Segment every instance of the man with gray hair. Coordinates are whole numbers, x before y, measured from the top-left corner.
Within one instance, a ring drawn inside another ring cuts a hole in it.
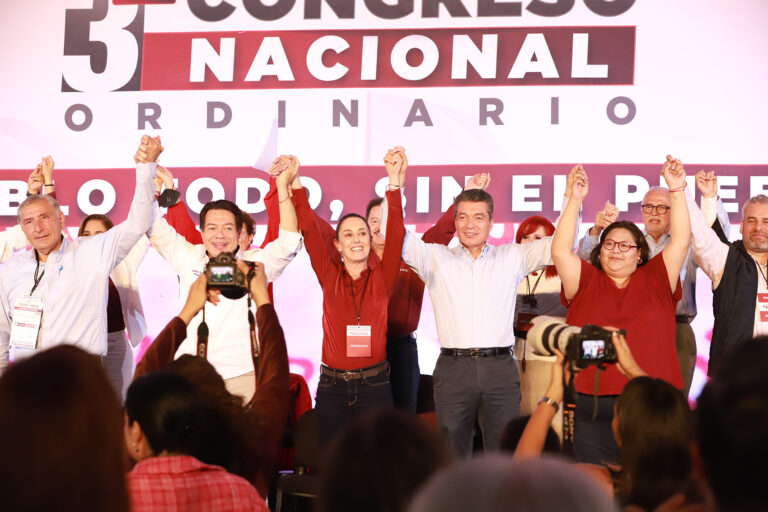
[[[64,343],[76,345],[92,353],[104,356],[107,350],[106,306],[109,275],[151,225],[153,216],[155,162],[162,148],[159,138],[144,136],[135,157],[137,183],[127,220],[104,233],[71,241],[63,235],[64,216],[56,199],[46,195],[31,195],[18,208],[18,221],[34,250],[16,254],[0,267],[0,372],[7,366],[10,354],[15,359],[26,357],[38,350]]]
[[[690,325],[697,313],[696,298],[696,271],[698,267],[690,249],[680,274],[682,297],[677,306],[676,313],[676,348],[684,385],[684,391],[687,397],[691,385],[696,363],[697,349],[695,335]],[[651,252],[650,257],[657,256],[670,242],[670,212],[671,206],[670,191],[663,187],[652,187],[644,196],[641,207],[642,216],[645,229],[645,237]],[[706,211],[711,212],[708,216],[708,225],[715,224],[715,216],[726,234],[730,231],[728,216],[720,199],[717,195],[717,182],[713,175],[712,180],[697,180],[697,185],[702,195],[702,206]],[[591,253],[598,244],[599,235],[604,228],[616,219],[618,211],[614,209],[611,218],[605,219],[604,212],[599,212],[595,224],[579,242],[578,256],[588,261]]]
[[[724,355],[735,347],[756,337],[768,335],[768,196],[760,194],[749,199],[743,206],[740,227],[742,239],[731,243],[708,228],[705,217],[695,204],[690,194],[686,192],[692,231],[692,248],[694,257],[701,268],[712,279],[714,326],[710,350],[709,367],[710,375]],[[696,180],[712,180],[714,171],[707,172],[701,171],[696,176]]]

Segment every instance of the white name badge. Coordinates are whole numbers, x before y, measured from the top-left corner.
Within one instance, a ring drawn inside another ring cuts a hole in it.
[[[43,310],[42,296],[22,296],[15,301],[14,308],[13,320],[11,328],[10,346],[27,349],[36,349],[38,334],[40,328]]]
[[[757,293],[757,304],[761,323],[762,322],[768,322],[768,293]]]
[[[346,338],[347,344],[347,357],[372,357],[371,346],[371,326],[347,325],[347,334]]]

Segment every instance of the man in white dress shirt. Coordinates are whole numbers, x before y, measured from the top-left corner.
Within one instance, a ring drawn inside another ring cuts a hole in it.
[[[159,138],[144,136],[136,156],[136,187],[127,219],[107,232],[96,236],[69,241],[63,235],[64,217],[56,200],[49,196],[33,195],[19,205],[18,217],[22,230],[34,249],[16,254],[0,267],[0,369],[5,368],[9,361],[9,351],[15,359],[28,356],[41,349],[64,343],[76,345],[92,353],[103,356],[107,353],[107,324],[106,311],[109,275],[151,225],[153,216],[155,162],[162,148]]]

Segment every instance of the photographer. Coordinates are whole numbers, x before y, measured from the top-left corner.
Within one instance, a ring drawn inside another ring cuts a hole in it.
[[[216,304],[221,299],[216,290],[208,290],[205,273],[197,278],[189,290],[186,303],[177,317],[171,320],[164,330],[159,334],[136,367],[135,379],[151,372],[161,370],[178,373],[192,381],[209,404],[236,418],[243,436],[240,442],[245,443],[231,471],[249,480],[256,488],[262,497],[266,496],[289,407],[288,360],[283,332],[267,292],[266,277],[263,264],[256,262],[249,288],[251,296],[257,305],[256,318],[260,346],[259,369],[254,378],[255,392],[245,406],[242,399],[229,393],[222,378],[204,358],[186,355],[174,361],[174,357],[187,335],[187,326],[203,307],[207,299]],[[244,262],[238,260],[237,265],[241,272],[247,274],[249,269]],[[241,344],[249,345],[248,339],[242,339]]]
[[[692,414],[682,393],[664,380],[648,377],[635,361],[624,336],[615,331],[611,338],[618,360],[614,368],[629,381],[616,401],[614,418],[611,427],[620,449],[619,466],[604,464],[576,464],[577,467],[600,483],[608,495],[616,497],[623,506],[634,505],[651,511],[677,494],[685,494],[689,500],[700,500],[700,494],[691,476],[692,464],[689,451],[693,436]],[[515,453],[515,458],[537,457],[541,454],[548,428],[562,402],[564,393],[564,379],[569,377],[569,368],[576,369],[558,350],[557,362],[553,366],[549,388],[527,425]],[[578,440],[580,430],[576,428],[575,435]]]
[[[686,186],[684,169],[680,161],[668,156],[661,171],[671,192],[671,223],[669,243],[659,255],[649,259],[649,248],[644,236],[634,223],[623,221],[614,222],[601,233],[600,240],[591,255],[590,262],[586,262],[572,252],[577,226],[576,221],[579,208],[588,191],[587,177],[581,165],[574,168],[580,176],[553,237],[552,256],[563,285],[562,299],[568,310],[566,322],[577,327],[588,324],[610,325],[625,329],[633,352],[639,363],[651,376],[663,379],[679,389],[684,388],[675,346],[675,310],[681,295],[679,277],[688,249],[690,234],[687,206],[683,192]],[[613,365],[599,375],[593,365],[576,377],[577,399],[575,453],[580,462],[617,463],[618,450],[611,431],[614,405],[627,380]],[[598,410],[593,420],[593,410],[595,400]],[[595,382],[598,377],[599,381],[595,398]]]

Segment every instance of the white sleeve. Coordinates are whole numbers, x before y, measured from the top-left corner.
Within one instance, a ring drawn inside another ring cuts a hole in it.
[[[243,259],[247,261],[258,261],[264,264],[266,276],[269,282],[275,281],[281,274],[285,268],[293,259],[301,247],[302,237],[300,233],[287,231],[280,229],[278,238],[270,242],[262,249],[254,249],[243,252]]]
[[[29,245],[30,245],[19,223],[13,226],[0,233],[0,264],[10,258],[14,251],[17,251]]]
[[[152,245],[165,260],[173,267],[177,274],[181,275],[189,270],[198,256],[197,246],[189,242],[182,236],[178,234],[175,230],[159,213],[159,208],[158,208],[156,217],[147,234]]]
[[[523,271],[522,276],[525,276],[539,269],[553,264],[551,253],[552,237],[550,236],[524,244],[517,244],[522,255],[523,263]]]
[[[432,271],[433,255],[430,249],[433,244],[428,244],[424,242],[416,235],[406,229],[402,250],[402,260],[427,284],[432,280]],[[439,247],[444,248],[441,244]]]
[[[149,247],[149,239],[144,235],[130,252],[123,262],[113,270],[111,277],[118,291],[130,342],[135,348],[146,334],[146,322],[141,301],[136,273]]]
[[[587,261],[589,261],[592,252],[594,248],[598,245],[599,239],[599,235],[590,235],[589,230],[579,242],[577,254],[578,256]]]
[[[705,221],[701,211],[691,195],[690,191],[686,189],[685,194],[691,225],[693,254],[697,264],[712,281],[712,288],[716,289],[720,282],[729,250],[729,246],[720,241],[716,234]]]
[[[9,361],[9,346],[11,326],[10,309],[10,305],[8,301],[8,294],[3,285],[4,280],[2,275],[0,275],[0,375],[8,365]]]

